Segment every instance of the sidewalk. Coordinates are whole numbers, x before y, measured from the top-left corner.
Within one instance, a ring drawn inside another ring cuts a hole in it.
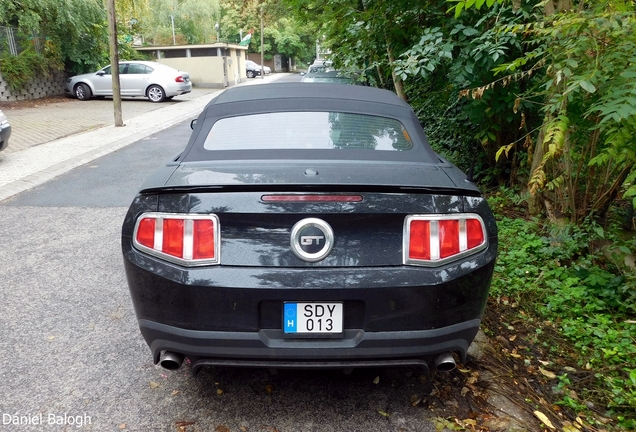
[[[125,127],[115,127],[112,100],[98,100],[85,102],[75,101],[56,103],[21,110],[15,112],[5,110],[12,127],[12,135],[9,141],[9,147],[0,153],[0,202],[43,183],[86,163],[182,122],[197,117],[208,102],[218,95],[221,89],[194,89],[191,94],[175,98],[174,102],[154,104],[146,100],[125,100],[121,103]],[[275,81],[288,74],[275,74],[262,79],[247,80],[237,85],[254,85]]]

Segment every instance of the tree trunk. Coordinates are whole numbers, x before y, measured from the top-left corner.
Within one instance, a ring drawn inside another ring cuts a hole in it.
[[[404,90],[403,83],[401,79],[395,72],[394,66],[395,60],[392,50],[389,44],[387,44],[387,51],[389,62],[391,68],[391,72],[396,92],[399,97],[405,101],[408,101]]]

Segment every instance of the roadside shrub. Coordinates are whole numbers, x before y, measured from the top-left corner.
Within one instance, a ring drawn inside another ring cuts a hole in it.
[[[56,56],[52,57],[36,52],[31,46],[16,56],[12,55],[6,51],[0,55],[0,71],[12,90],[24,88],[30,81],[38,76],[49,76],[51,72],[62,70],[63,66]]]
[[[508,207],[502,207],[506,195],[501,193],[489,199],[490,205],[498,215],[499,241],[499,254],[491,291],[492,296],[514,303],[528,316],[534,317],[535,322],[550,322],[560,335],[570,341],[577,354],[574,360],[580,369],[588,374],[586,380],[573,380],[562,374],[560,385],[563,395],[561,404],[574,409],[586,409],[584,405],[571,398],[569,390],[574,390],[581,399],[587,398],[601,400],[620,428],[632,430],[636,427],[636,275],[633,268],[622,267],[622,257],[634,247],[634,240],[621,241],[592,222],[585,223],[580,226],[546,226],[535,220],[508,217],[503,214]],[[609,249],[599,250],[594,246],[600,242],[613,245]],[[620,260],[610,252],[621,256]]]

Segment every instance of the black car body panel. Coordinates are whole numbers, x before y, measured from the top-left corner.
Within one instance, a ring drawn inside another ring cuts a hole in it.
[[[340,85],[269,84],[228,90],[209,104],[200,116],[183,154],[151,175],[131,205],[122,228],[122,248],[129,287],[141,330],[157,363],[163,351],[189,357],[197,367],[216,364],[297,367],[331,367],[388,364],[430,365],[437,354],[456,353],[462,359],[477,331],[484,310],[497,252],[497,231],[494,217],[478,189],[458,169],[434,153],[410,107],[390,92],[355,86],[343,91]],[[209,150],[202,144],[218,120],[244,115],[248,114],[332,110],[398,119],[404,128],[404,135],[416,144],[407,151],[289,149]],[[213,215],[218,226],[219,248],[213,265],[182,265],[136,246],[135,235],[139,220],[146,214],[162,218],[177,215]],[[409,235],[408,219],[414,215],[422,218],[468,216],[480,222],[484,233],[483,245],[471,252],[423,267],[404,257]],[[283,310],[285,302],[342,302],[342,332],[296,335],[284,331]],[[302,220],[321,220],[333,230],[333,244],[326,256],[311,261],[294,251],[294,227]]]

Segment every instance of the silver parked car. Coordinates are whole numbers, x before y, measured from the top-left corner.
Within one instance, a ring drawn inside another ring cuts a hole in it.
[[[250,60],[246,60],[246,76],[249,78],[253,78],[256,76],[260,76],[261,74],[261,65],[260,65],[255,62]],[[263,70],[265,75],[270,74],[271,72],[271,68],[267,66],[263,66],[262,69]]]
[[[5,149],[8,145],[8,141],[11,134],[11,127],[9,123],[6,115],[0,109],[0,151]]]
[[[160,102],[192,91],[192,85],[189,74],[160,63],[145,61],[126,61],[119,63],[120,91],[122,96],[143,96],[154,102]],[[65,84],[65,92],[81,100],[87,100],[93,97],[113,96],[111,66],[109,65],[96,72],[70,77]]]

